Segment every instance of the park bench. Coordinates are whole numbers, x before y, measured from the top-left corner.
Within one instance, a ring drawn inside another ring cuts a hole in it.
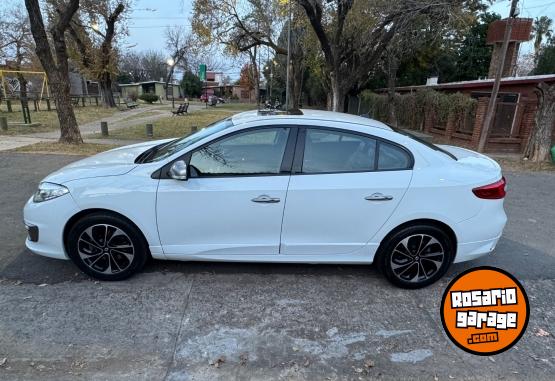
[[[184,104],[179,105],[177,110],[173,111],[172,112],[173,115],[182,115],[187,114],[188,107],[189,105],[188,103],[184,103]]]
[[[138,105],[138,103],[132,101],[126,100],[124,100],[124,102],[128,109],[133,109],[137,107]]]

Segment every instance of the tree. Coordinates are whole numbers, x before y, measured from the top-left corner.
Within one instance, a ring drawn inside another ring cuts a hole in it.
[[[532,130],[524,152],[524,157],[534,162],[540,162],[548,160],[551,144],[553,126],[555,123],[555,85],[549,85],[541,83],[537,86],[536,91],[538,98],[538,108],[536,114],[534,127]]]
[[[54,6],[56,10],[51,17],[51,23],[49,29],[52,45],[47,35],[38,0],[25,0],[25,4],[29,17],[31,30],[35,43],[35,51],[48,77],[51,91],[56,103],[56,108],[61,130],[60,142],[71,143],[82,143],[82,139],[71,102],[69,77],[68,56],[65,34],[72,18],[79,8],[79,0],[69,0],[64,6],[58,5]]]
[[[248,90],[249,92],[249,100],[251,100],[251,94],[257,84],[256,77],[258,75],[256,66],[247,63],[243,65],[242,69],[241,69],[239,82],[240,86]]]
[[[78,60],[84,69],[99,81],[104,107],[116,107],[112,90],[113,78],[116,68],[116,53],[114,49],[114,41],[119,33],[123,35],[123,31],[116,31],[116,23],[122,19],[128,6],[127,1],[120,0],[115,2],[108,0],[97,1],[93,0],[84,0],[82,9],[73,19],[69,27],[70,34],[76,46]]]
[[[179,26],[167,28],[165,33],[166,37],[166,48],[170,51],[170,55],[172,62],[172,66],[171,64],[165,81],[165,88],[167,89],[174,72],[175,67],[182,64],[186,57],[186,53],[193,47],[194,41],[191,35],[186,33],[183,27]]]
[[[9,63],[10,69],[18,71],[24,70],[24,68],[33,65],[34,53],[33,55],[34,46],[31,34],[29,22],[27,15],[22,12],[20,8],[14,7],[7,12],[11,15],[3,15],[0,24],[0,39],[2,42],[0,48],[0,57],[3,57]],[[27,95],[27,85],[28,81],[22,73],[17,73],[20,97],[21,101],[24,106],[28,106]]]
[[[202,83],[198,76],[192,72],[192,71],[188,70],[184,72],[183,77],[180,84],[183,90],[185,95],[191,97],[199,97],[202,93]]]
[[[447,22],[453,19],[462,19],[469,10],[473,10],[480,1],[474,0],[445,0],[433,4],[426,0],[417,0],[394,2],[384,0],[370,2],[362,0],[296,0],[304,9],[314,32],[318,38],[330,80],[332,107],[333,111],[343,111],[345,95],[350,91],[359,91],[362,85],[367,82],[369,72],[376,64],[395,35],[413,27],[414,22],[422,23],[424,19],[428,25]]]
[[[546,16],[542,16],[535,19],[533,24],[534,42],[534,55],[536,64],[539,58],[542,46],[542,41],[543,43],[544,38],[550,38],[552,33],[552,28],[551,30],[552,23],[552,19]]]
[[[551,74],[555,73],[555,39],[551,38],[546,45],[543,46],[541,50],[535,67],[533,71],[533,75]]]

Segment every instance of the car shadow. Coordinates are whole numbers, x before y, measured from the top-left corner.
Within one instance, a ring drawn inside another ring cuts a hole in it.
[[[149,273],[179,273],[185,275],[190,275],[207,273],[214,274],[278,274],[324,276],[347,276],[377,278],[383,278],[374,265],[303,264],[273,263],[214,262],[179,261],[150,260],[142,272]],[[493,266],[507,270],[519,279],[553,279],[555,275],[555,258],[541,251],[515,241],[503,238],[499,243],[493,255],[488,256],[472,261],[452,265],[448,271],[446,277],[451,278],[467,269],[480,266]],[[90,278],[79,271],[72,262],[48,258],[36,255],[25,249],[20,252],[0,273],[0,278],[29,283],[44,283],[53,284],[62,282],[86,280]]]

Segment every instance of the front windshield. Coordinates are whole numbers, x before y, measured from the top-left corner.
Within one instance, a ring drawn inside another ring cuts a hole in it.
[[[172,141],[163,145],[152,153],[146,162],[154,162],[159,161],[171,155],[176,152],[178,152],[191,145],[209,136],[217,133],[234,125],[230,117],[228,118],[214,123],[204,128],[193,134]]]

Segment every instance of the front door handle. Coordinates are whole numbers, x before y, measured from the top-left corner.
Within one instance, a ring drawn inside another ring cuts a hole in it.
[[[280,201],[280,199],[275,197],[271,197],[267,195],[261,195],[257,197],[252,199],[251,201],[258,203],[279,203]]]
[[[385,195],[381,193],[375,193],[371,195],[366,197],[365,196],[365,200],[372,201],[388,201],[393,199],[393,196],[387,195]]]

